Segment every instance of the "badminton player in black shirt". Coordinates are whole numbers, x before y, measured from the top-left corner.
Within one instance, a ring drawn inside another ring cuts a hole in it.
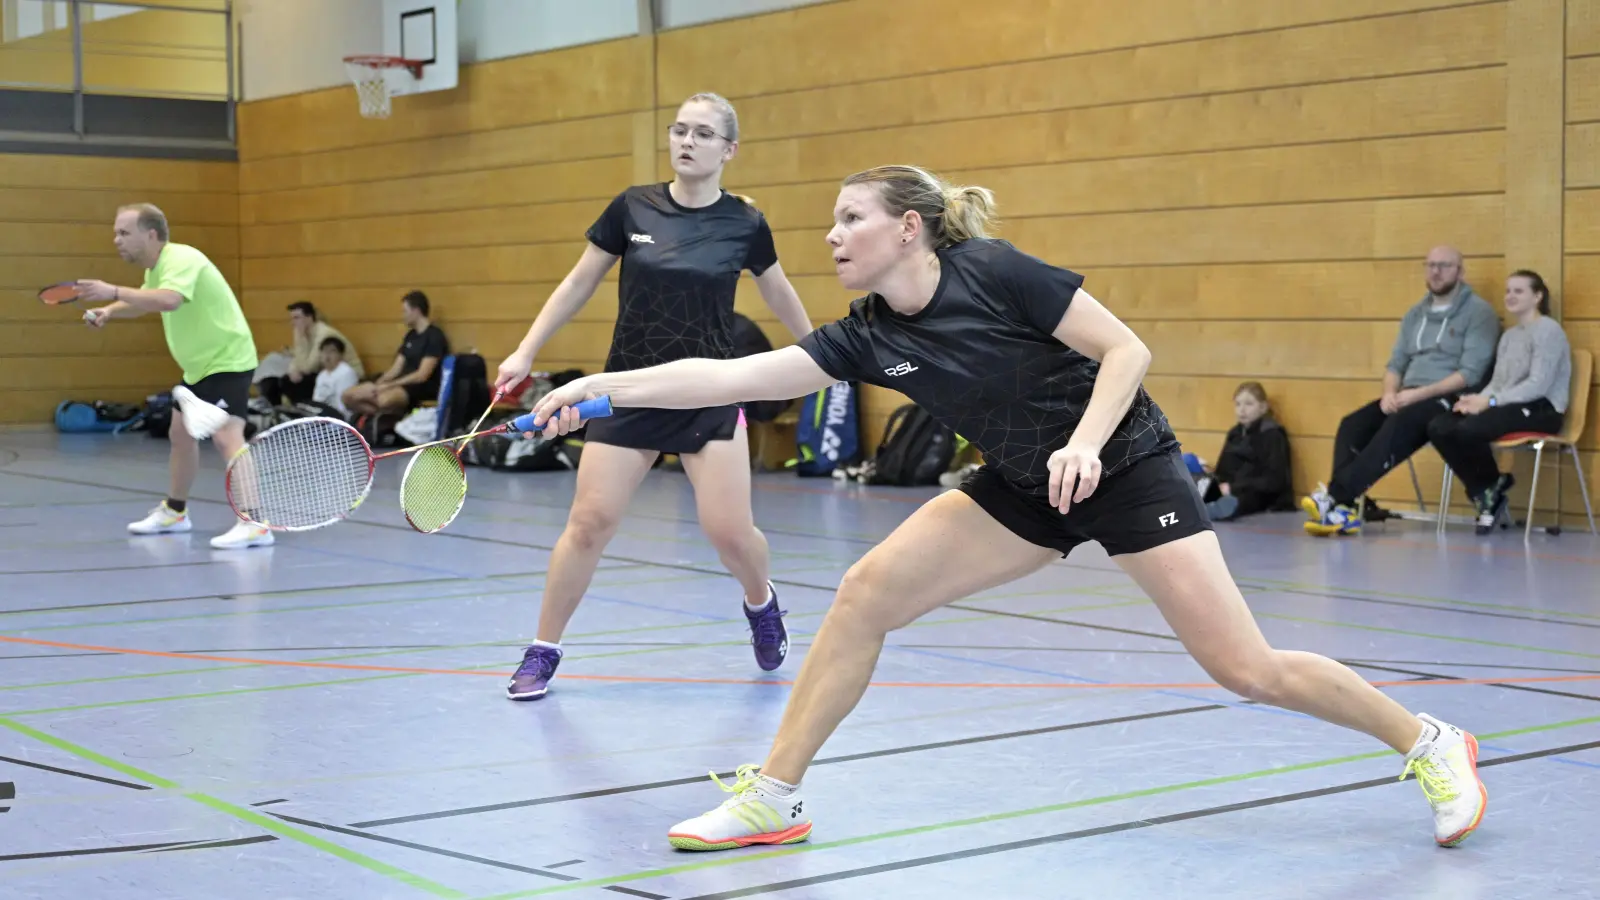
[[[1194,659],[1224,688],[1262,703],[1284,707],[1372,735],[1406,756],[1402,778],[1415,773],[1433,809],[1437,843],[1453,847],[1477,827],[1486,803],[1473,736],[1429,716],[1412,714],[1345,667],[1324,656],[1270,648],[1235,585],[1164,415],[1141,386],[1150,353],[1134,333],[1082,289],[1082,278],[986,237],[993,197],[984,188],[951,188],[921,169],[891,165],[850,176],[837,197],[834,228],[827,235],[843,285],[870,293],[852,303],[849,316],[819,328],[797,346],[734,360],[686,360],[643,371],[596,375],[565,385],[538,406],[551,434],[578,426],[570,405],[601,394],[622,406],[688,407],[802,396],[840,379],[857,379],[899,390],[979,447],[987,463],[960,487],[933,498],[848,571],[800,672],[766,763],[741,767],[723,805],[668,830],[672,845],[696,851],[795,842],[809,838],[814,807],[801,799],[800,781],[817,752],[866,690],[886,634],[947,603],[1034,572],[1085,541],[1098,541],[1150,598]]]
[[[527,375],[541,346],[588,301],[610,267],[620,258],[619,310],[605,371],[623,372],[688,358],[730,359],[735,291],[743,270],[751,272],[763,298],[798,339],[812,330],[806,312],[778,262],[772,234],[763,214],[746,200],[720,189],[720,175],[737,150],[738,124],[733,106],[716,94],[697,94],[683,103],[667,135],[675,177],[673,182],[632,187],[617,196],[586,233],[590,246],[544,306],[518,349],[500,365],[496,385],[504,387]],[[505,690],[512,700],[543,698],[561,658],[560,640],[632,496],[660,453],[678,453],[695,492],[699,522],[726,566],[744,588],[744,609],[758,666],[769,671],[780,667],[789,645],[775,591],[768,579],[769,558],[766,540],[753,523],[747,436],[742,409],[732,401],[689,410],[623,407],[588,426],[569,521],[551,556],[536,639]]]

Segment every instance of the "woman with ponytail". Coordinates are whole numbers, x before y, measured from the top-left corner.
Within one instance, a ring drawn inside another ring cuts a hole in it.
[[[766,763],[741,767],[724,804],[668,830],[671,845],[696,851],[807,840],[815,807],[801,798],[801,780],[816,754],[867,689],[887,634],[946,604],[1038,571],[1084,542],[1097,541],[1151,598],[1185,648],[1219,685],[1254,701],[1294,710],[1374,736],[1405,756],[1404,775],[1416,774],[1434,811],[1436,842],[1454,846],[1478,826],[1486,802],[1472,735],[1426,715],[1414,715],[1343,665],[1321,656],[1269,647],[1230,574],[1167,419],[1141,385],[1151,354],[1137,336],[1082,288],[1083,278],[990,237],[995,198],[984,188],[949,186],[920,168],[889,165],[852,175],[841,186],[828,239],[841,284],[863,292],[846,317],[815,330],[796,346],[734,360],[684,360],[637,372],[596,375],[570,383],[547,396],[537,409],[550,436],[578,426],[573,403],[607,394],[617,405],[683,408],[745,400],[798,398],[839,380],[860,380],[902,392],[981,450],[986,462],[959,487],[927,502],[847,572],[800,671]]]

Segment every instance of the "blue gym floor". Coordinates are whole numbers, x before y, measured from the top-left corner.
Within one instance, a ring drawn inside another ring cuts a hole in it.
[[[1434,846],[1428,807],[1397,756],[1368,738],[1279,710],[1244,704],[1208,682],[1129,580],[1093,545],[1032,578],[968,600],[892,635],[872,688],[808,776],[805,793],[817,825],[808,845],[692,855],[668,847],[665,829],[722,801],[706,772],[762,760],[807,645],[844,570],[934,491],[860,488],[778,474],[757,477],[756,518],[767,534],[794,647],[787,665],[768,675],[754,666],[735,585],[699,534],[684,476],[660,470],[648,479],[567,635],[568,658],[547,700],[513,704],[501,690],[535,624],[542,575],[574,487],[570,473],[508,475],[474,470],[468,508],[444,535],[412,533],[395,504],[397,465],[389,463],[356,520],[255,551],[211,551],[206,540],[230,525],[216,458],[207,447],[189,535],[136,538],[124,531],[165,493],[167,443],[146,438],[0,432],[0,809],[0,895],[8,898],[414,898],[436,897],[879,898],[1500,898],[1600,895],[1594,800],[1600,787],[1600,543],[1585,532],[1435,536],[1431,525],[1393,521],[1336,542],[1303,536],[1295,513],[1219,527],[1233,569],[1271,641],[1342,658],[1409,706],[1477,733],[1491,802],[1481,830],[1455,851]]]

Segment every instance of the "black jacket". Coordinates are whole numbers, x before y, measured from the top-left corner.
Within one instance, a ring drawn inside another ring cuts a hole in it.
[[[1223,450],[1214,468],[1214,482],[1230,484],[1231,493],[1240,500],[1239,514],[1273,510],[1292,510],[1296,507],[1292,484],[1289,441],[1286,431],[1269,415],[1247,427],[1237,424],[1226,434]]]

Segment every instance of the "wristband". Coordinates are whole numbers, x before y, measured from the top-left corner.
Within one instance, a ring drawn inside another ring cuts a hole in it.
[[[1488,403],[1490,408],[1497,407],[1498,401],[1496,397],[1491,395],[1489,398]]]
[[[114,302],[120,302],[120,286],[114,286]]]

